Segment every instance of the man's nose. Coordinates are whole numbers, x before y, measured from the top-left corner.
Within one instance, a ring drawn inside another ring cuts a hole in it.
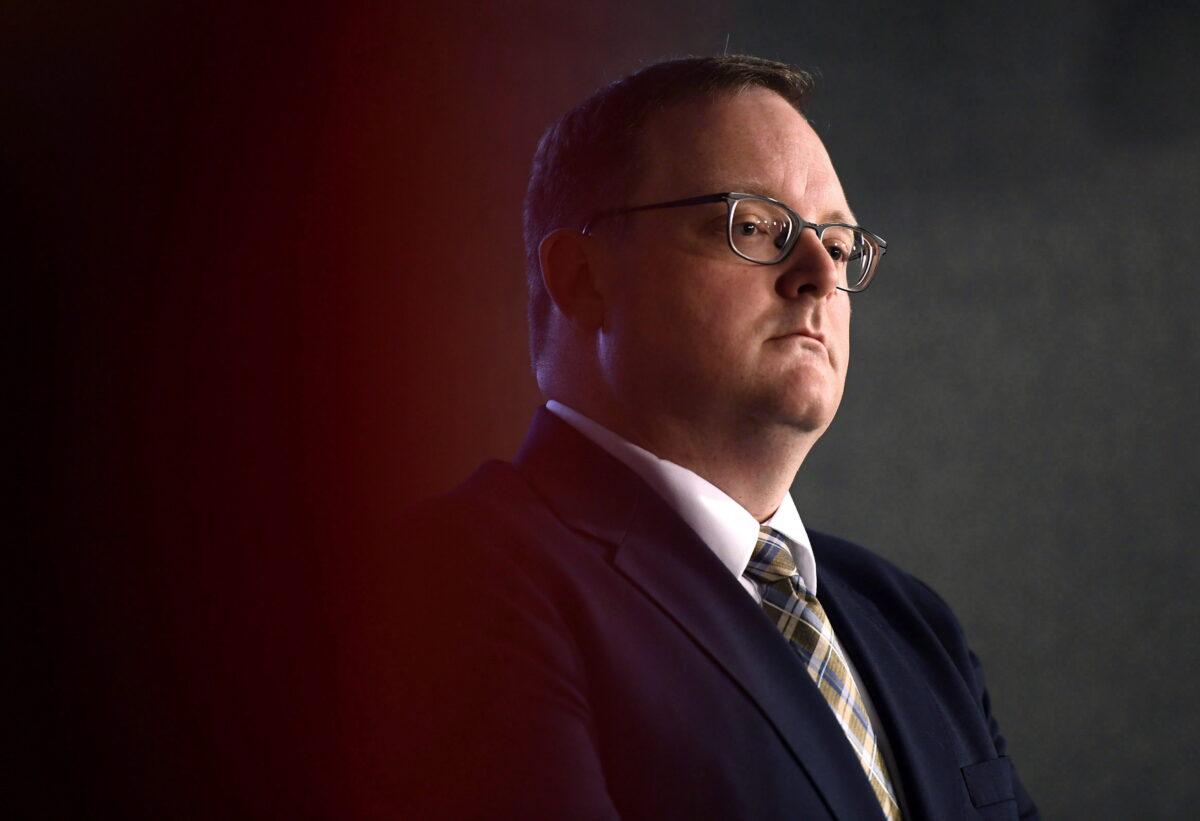
[[[835,293],[838,285],[838,272],[836,264],[817,235],[816,230],[808,226],[804,226],[788,256],[779,265],[783,267],[776,283],[777,290],[783,298],[792,299],[807,295],[817,298],[823,298]]]

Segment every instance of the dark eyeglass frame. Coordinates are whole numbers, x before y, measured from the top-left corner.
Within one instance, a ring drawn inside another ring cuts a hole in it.
[[[831,223],[819,224],[806,221],[789,206],[775,199],[761,195],[738,192],[722,192],[670,201],[625,208],[610,209],[598,212],[586,221],[581,233],[590,236],[592,228],[598,223],[617,216],[644,211],[692,206],[725,201],[727,208],[727,241],[732,252],[739,257],[755,264],[772,265],[782,262],[789,256],[805,228],[812,228],[820,240],[828,228],[845,228],[862,233],[871,252],[866,271],[858,283],[852,287],[838,286],[839,290],[856,293],[865,290],[876,274],[880,261],[887,249],[887,241],[860,226],[844,223]],[[733,240],[733,219],[736,203],[743,200],[755,200],[764,201],[782,209],[787,213],[794,227],[781,247],[778,258],[768,261],[755,259],[739,251]]]

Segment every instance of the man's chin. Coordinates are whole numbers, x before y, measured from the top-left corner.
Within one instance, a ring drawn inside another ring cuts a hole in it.
[[[820,436],[826,431],[832,422],[832,415],[820,414],[811,414],[794,417],[789,423],[790,427],[798,432],[815,436]]]
[[[837,408],[837,403],[826,398],[804,402],[787,402],[777,406],[766,421],[796,433],[819,436],[831,425]]]

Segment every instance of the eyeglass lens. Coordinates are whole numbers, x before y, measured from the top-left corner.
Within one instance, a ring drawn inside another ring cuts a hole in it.
[[[769,201],[751,198],[732,200],[730,214],[729,237],[731,245],[737,253],[753,261],[769,264],[777,262],[784,257],[798,238],[798,232],[803,228],[794,222],[788,211]],[[836,265],[839,277],[838,287],[853,289],[858,287],[867,276],[874,255],[872,246],[868,244],[864,232],[848,226],[828,225],[819,237]]]

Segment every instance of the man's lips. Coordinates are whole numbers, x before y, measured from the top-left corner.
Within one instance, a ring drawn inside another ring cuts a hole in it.
[[[780,335],[775,339],[785,339],[793,337],[803,337],[811,339],[825,346],[825,338],[822,333],[804,328],[800,328]]]
[[[772,341],[789,342],[794,345],[799,345],[811,349],[810,342],[816,343],[825,354],[832,366],[834,360],[833,353],[827,344],[825,335],[821,332],[805,328],[798,328],[772,338]]]

